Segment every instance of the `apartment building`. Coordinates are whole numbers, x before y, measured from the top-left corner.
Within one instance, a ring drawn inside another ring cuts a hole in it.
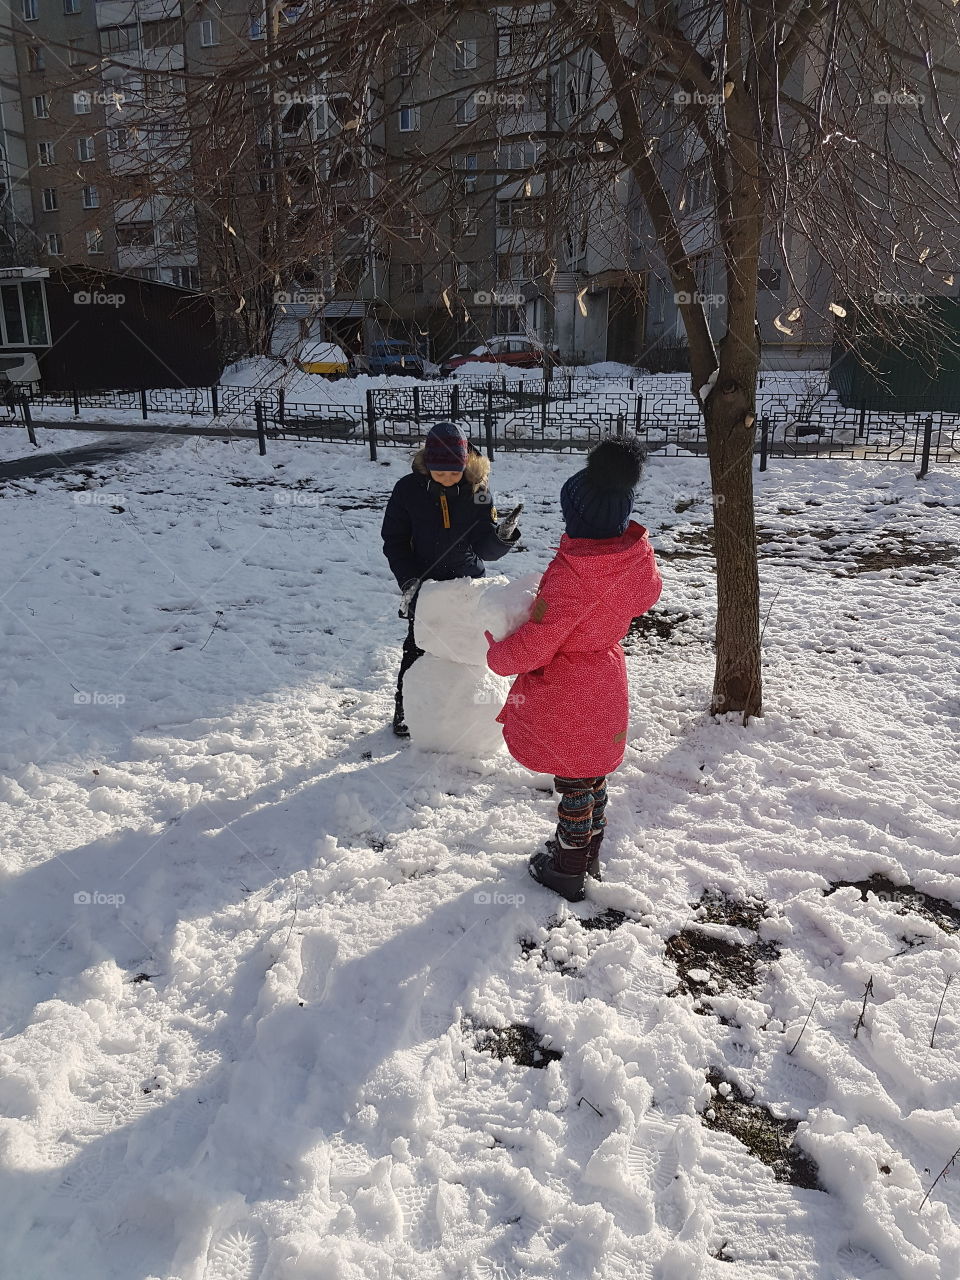
[[[183,68],[183,24],[179,0],[14,0],[20,9],[9,9],[8,41],[0,41],[9,66],[2,79],[4,134],[19,133],[18,148],[3,147],[11,177],[18,260],[50,267],[72,264],[136,273],[148,279],[194,288],[199,282],[196,253],[190,239],[189,155],[178,129],[178,71]]]

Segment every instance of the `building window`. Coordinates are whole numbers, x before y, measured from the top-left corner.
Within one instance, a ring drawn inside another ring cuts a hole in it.
[[[781,272],[780,268],[765,267],[758,270],[758,285],[760,290],[775,291],[781,289]]]
[[[54,165],[54,144],[49,142],[40,142],[38,145],[38,163],[42,166]]]
[[[518,169],[527,170],[533,169],[537,163],[538,149],[535,143],[523,142],[501,145],[498,154],[498,164],[501,169],[506,170]]]
[[[420,127],[420,107],[413,104],[403,104],[399,109],[399,131],[404,132],[418,131]]]
[[[63,12],[67,15],[81,13],[81,7],[80,0],[63,0]]]
[[[463,195],[471,195],[477,192],[477,179],[478,157],[477,153],[469,153],[459,156],[451,156],[451,163],[455,176],[455,182]]]
[[[455,120],[457,127],[464,127],[476,120],[477,110],[477,105],[474,95],[469,96],[457,99],[456,105]]]
[[[409,77],[414,75],[419,61],[421,51],[419,45],[411,44],[405,44],[398,47],[396,66],[396,74],[401,77]]]
[[[200,43],[202,47],[210,47],[219,44],[218,24],[215,19],[203,19],[200,24]]]
[[[43,72],[45,68],[44,50],[42,46],[38,45],[31,45],[28,49],[28,70],[31,72]]]
[[[103,252],[103,234],[101,229],[97,228],[86,232],[86,252],[89,254],[98,254]]]
[[[108,145],[112,151],[126,151],[138,142],[138,132],[136,128],[117,128],[108,131]]]
[[[68,59],[70,67],[79,65],[83,62],[84,56],[81,37],[68,40]]]
[[[509,57],[512,51],[512,27],[508,25],[497,27],[498,49],[498,57]]]
[[[418,263],[401,264],[401,288],[404,293],[414,292],[423,293],[423,265]]]
[[[477,65],[477,42],[473,40],[457,40],[454,45],[454,71],[461,72],[475,69]]]
[[[140,48],[137,25],[129,24],[124,26],[108,27],[101,29],[100,34],[101,51],[111,53],[131,51]]]
[[[82,187],[82,204],[85,209],[91,209],[99,207],[100,202],[98,188],[90,185]]]
[[[265,14],[262,13],[258,16],[251,16],[249,22],[249,29],[248,33],[250,39],[265,39],[266,23]]]
[[[195,266],[178,266],[169,268],[170,276],[170,283],[186,289],[199,289],[200,282],[199,277],[199,268]]]
[[[44,188],[42,191],[42,207],[45,212],[57,211],[58,207],[57,192],[55,188]]]
[[[150,220],[139,221],[117,222],[115,226],[117,248],[141,248],[154,246],[154,225]]]
[[[407,239],[419,240],[423,240],[423,222],[417,209],[413,208],[408,208],[405,212],[403,223],[403,232]]]
[[[62,236],[58,233],[48,233],[46,236],[46,252],[52,256],[62,256],[63,252],[62,241]]]
[[[46,95],[33,96],[32,104],[34,117],[40,119],[44,119],[49,117],[48,99]]]
[[[542,225],[544,220],[542,200],[537,197],[527,197],[529,198],[500,200],[497,205],[497,226],[501,228],[530,227]]]
[[[143,36],[142,47],[147,50],[174,46],[183,44],[183,35],[182,24],[178,19],[171,20],[144,22],[142,26]]]
[[[79,162],[89,162],[95,160],[95,139],[92,135],[85,137],[81,137],[77,139],[77,157]]]
[[[38,4],[37,0],[22,0],[22,16],[24,21],[36,21],[38,18]]]
[[[0,346],[45,346],[50,344],[42,286],[39,282],[23,282],[0,284]]]
[[[478,234],[478,210],[471,206],[461,206],[454,209],[452,220],[453,224],[452,228],[454,236],[474,236]]]
[[[73,106],[74,114],[87,114],[91,112],[92,106],[91,96],[89,92],[85,91],[80,91],[73,94]]]

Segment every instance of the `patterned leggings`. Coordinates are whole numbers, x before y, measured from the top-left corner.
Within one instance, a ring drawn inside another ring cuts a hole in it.
[[[554,777],[554,789],[562,795],[558,809],[559,818],[557,834],[568,847],[583,848],[589,843],[592,831],[602,831],[606,824],[604,813],[607,802],[606,775],[589,778]]]

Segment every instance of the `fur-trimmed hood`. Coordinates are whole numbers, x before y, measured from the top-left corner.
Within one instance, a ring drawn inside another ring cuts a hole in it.
[[[489,488],[488,484],[491,466],[490,461],[471,444],[464,472],[464,478],[475,493],[479,488]],[[421,448],[414,456],[411,463],[411,470],[428,477],[430,472],[425,463],[425,448]]]

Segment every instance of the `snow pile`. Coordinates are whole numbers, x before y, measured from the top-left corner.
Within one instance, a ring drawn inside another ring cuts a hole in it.
[[[496,719],[508,695],[511,679],[495,675],[486,665],[485,629],[500,640],[527,620],[542,575],[530,574],[512,583],[504,576],[425,583],[418,597],[414,641],[426,651],[404,676],[404,711],[414,744],[423,749],[484,759],[503,749],[502,730]]]
[[[420,592],[416,606],[415,642],[427,652],[448,661],[486,667],[487,644],[483,632],[488,629],[497,641],[510,634],[527,620],[542,574],[532,573],[511,581],[505,575],[440,583],[426,582]]]
[[[711,490],[706,459],[652,460],[638,494],[637,518],[650,529],[665,581],[663,597],[624,643],[631,697],[626,759],[611,779],[603,879],[572,907],[530,880],[525,861],[556,823],[556,796],[503,752],[482,762],[416,750],[390,732],[395,673],[405,630],[378,535],[384,504],[408,457],[385,449],[376,463],[354,446],[272,443],[265,459],[245,444],[176,440],[76,474],[6,484],[0,679],[5,715],[0,767],[0,1275],[17,1280],[588,1280],[956,1280],[960,1273],[960,1132],[960,746],[960,467],[941,467],[918,483],[914,465],[787,461],[756,477],[766,715],[752,723],[709,716],[717,587],[710,550]],[[579,458],[497,456],[493,480],[499,507],[525,498],[524,545],[500,562],[512,587],[544,569],[563,529],[557,494]],[[774,1167],[796,1150],[817,1161],[819,1186],[782,1179]],[[705,890],[740,904],[734,916],[710,911]],[[748,1101],[739,1135],[719,1123],[742,1105]]]

